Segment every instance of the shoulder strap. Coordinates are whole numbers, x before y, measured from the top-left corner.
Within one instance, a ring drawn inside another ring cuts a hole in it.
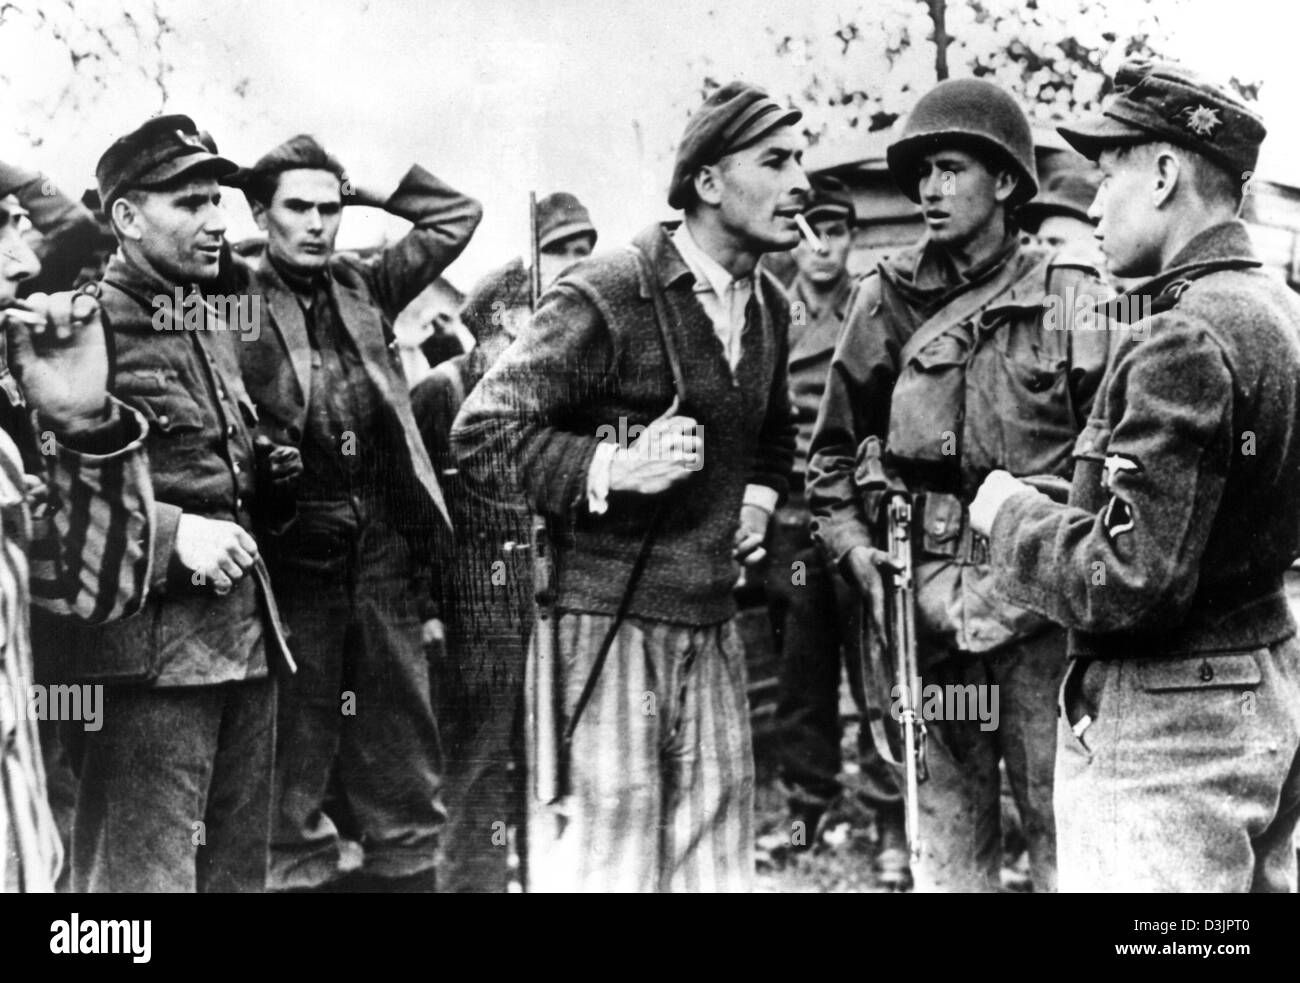
[[[641,247],[635,244],[630,247],[636,255],[642,275],[653,304],[655,318],[672,377],[674,389],[680,404],[685,402],[685,388],[683,371],[671,333],[667,311],[667,304],[662,285],[655,274],[649,258]]]
[[[906,342],[900,354],[900,365],[905,365],[919,351],[931,341],[949,329],[978,315],[1022,281],[1034,276],[1043,276],[1044,260],[1023,276],[1004,281],[997,277],[975,287],[938,311],[920,326]]]

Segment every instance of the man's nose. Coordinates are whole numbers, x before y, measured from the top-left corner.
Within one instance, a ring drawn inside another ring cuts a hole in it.
[[[938,201],[942,196],[942,172],[937,168],[930,168],[920,178],[919,194],[922,199],[928,201]]]
[[[316,208],[312,208],[308,213],[308,226],[311,231],[316,232],[323,230],[324,225],[322,212]]]
[[[10,282],[15,284],[33,277],[40,273],[41,265],[35,253],[22,236],[15,233],[4,237],[3,243],[0,247],[0,275]]]
[[[1100,222],[1104,212],[1102,205],[1102,193],[1099,189],[1087,211],[1087,215],[1094,225]]]
[[[224,235],[227,229],[227,225],[224,211],[218,205],[212,204],[206,210],[203,227],[204,231],[216,235]]]
[[[798,195],[801,199],[806,200],[811,192],[811,185],[806,172],[801,165],[796,165],[794,169],[795,170],[794,181],[791,188],[791,192]]]

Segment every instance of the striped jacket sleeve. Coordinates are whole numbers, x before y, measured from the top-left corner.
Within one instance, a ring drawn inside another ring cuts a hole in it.
[[[46,453],[48,486],[45,501],[34,505],[30,554],[30,582],[33,603],[56,614],[68,615],[88,623],[102,623],[131,615],[143,607],[149,582],[155,521],[152,486],[143,441],[147,424],[137,411],[114,399],[115,415],[108,434],[97,438],[92,451],[88,445],[69,446],[56,441],[51,434],[41,434],[42,451]]]

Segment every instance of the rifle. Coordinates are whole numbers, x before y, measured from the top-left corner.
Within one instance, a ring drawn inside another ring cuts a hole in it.
[[[855,482],[863,495],[866,515],[879,518],[892,569],[881,571],[886,595],[864,600],[860,647],[871,737],[883,760],[904,770],[905,828],[912,865],[920,860],[918,785],[927,778],[925,755],[926,731],[918,710],[920,695],[913,689],[919,677],[916,641],[916,610],[913,553],[913,499],[904,486],[887,475],[883,463],[883,446],[878,437],[868,437],[859,448]],[[884,721],[887,715],[897,720],[901,734],[893,741]],[[881,648],[889,650],[888,667]]]
[[[888,494],[885,500],[886,537],[889,556],[896,569],[888,576],[890,601],[886,611],[887,635],[892,652],[896,686],[899,725],[902,735],[903,750],[905,826],[911,862],[914,866],[921,858],[918,792],[919,783],[926,777],[925,754],[925,726],[918,713],[919,695],[912,685],[919,677],[916,643],[912,540],[912,503],[908,493],[895,491]]]
[[[527,692],[526,725],[534,739],[533,788],[538,799],[549,806],[565,796],[567,781],[565,756],[560,745],[559,722],[563,714],[563,688],[562,667],[556,651],[555,636],[553,558],[548,524],[544,515],[534,514],[532,518],[529,545],[523,548],[508,542],[505,550],[511,553],[511,547],[530,549],[532,556],[535,624],[536,677]],[[539,304],[542,287],[536,192],[529,193],[530,252],[529,295],[531,311],[535,312]]]

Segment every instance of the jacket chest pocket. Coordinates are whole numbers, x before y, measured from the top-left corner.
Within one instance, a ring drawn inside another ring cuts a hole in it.
[[[150,429],[164,434],[175,435],[200,431],[205,424],[205,416],[202,408],[190,394],[190,382],[175,368],[164,366],[154,369],[143,369],[119,373],[116,380],[115,394],[141,412],[149,423]]]
[[[933,339],[912,356],[903,367],[895,384],[891,402],[888,446],[891,456],[905,460],[938,463],[955,460],[960,448],[959,438],[965,417],[966,375],[972,344],[969,334],[959,329],[948,331]]]
[[[969,370],[972,378],[968,400],[971,417],[969,427],[978,431],[986,452],[983,465],[1004,468],[1014,474],[1063,474],[1068,470],[1070,453],[1078,431],[1070,396],[1068,372],[1069,366],[1064,333],[1041,330],[1039,309],[1015,309],[1001,312],[989,329],[997,332],[978,351]]]

